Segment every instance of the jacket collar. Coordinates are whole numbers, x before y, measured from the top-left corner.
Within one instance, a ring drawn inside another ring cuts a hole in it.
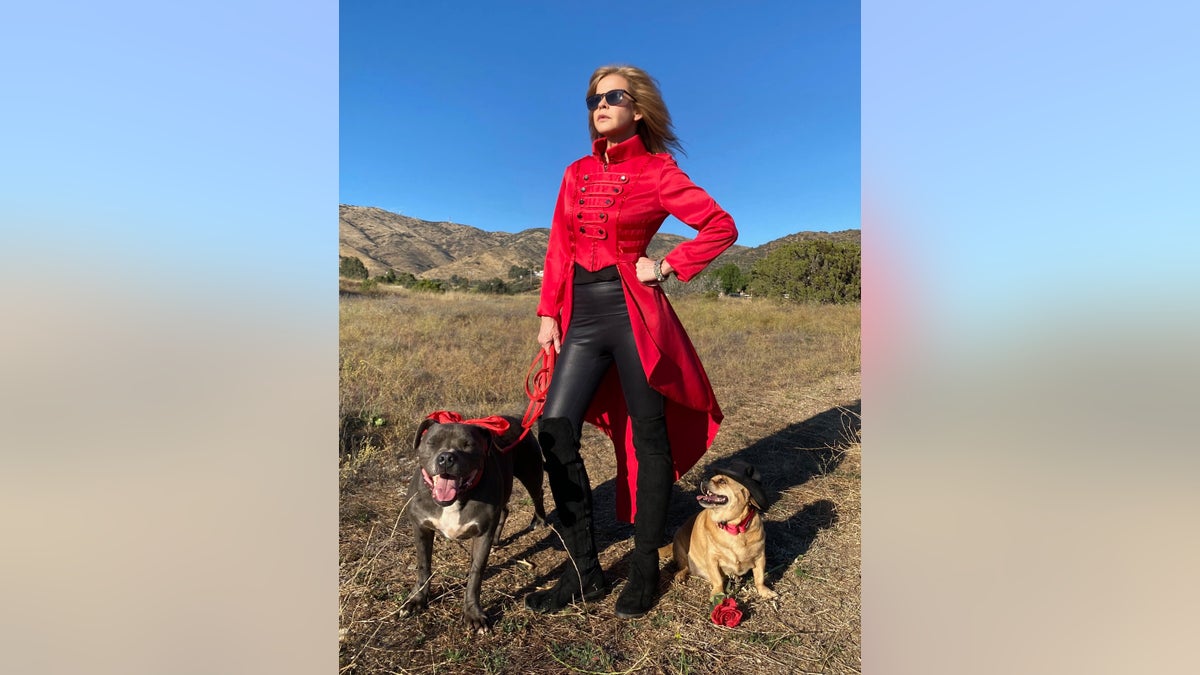
[[[634,134],[631,138],[608,148],[607,147],[607,138],[603,136],[593,141],[593,154],[599,161],[604,162],[606,147],[610,164],[621,162],[640,155],[649,154],[638,134]]]

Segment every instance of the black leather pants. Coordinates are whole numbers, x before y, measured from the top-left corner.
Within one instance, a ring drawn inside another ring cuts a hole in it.
[[[578,436],[582,429],[583,417],[602,378],[610,366],[616,365],[630,417],[643,419],[661,417],[664,411],[663,396],[650,387],[637,351],[621,280],[574,285],[573,313],[568,330],[558,356],[543,413],[544,418],[562,417],[570,421]]]

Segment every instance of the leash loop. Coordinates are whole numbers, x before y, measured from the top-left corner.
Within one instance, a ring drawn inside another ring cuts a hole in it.
[[[543,412],[547,393],[551,380],[556,359],[556,353],[553,349],[549,350],[539,348],[525,376],[525,392],[530,401],[521,422],[523,430],[520,436],[505,448],[499,448],[499,452],[508,452],[524,439]]]

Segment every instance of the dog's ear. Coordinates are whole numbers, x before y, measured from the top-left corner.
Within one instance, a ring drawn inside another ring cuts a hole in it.
[[[415,450],[419,449],[423,435],[429,428],[437,423],[435,420],[426,418],[420,424],[416,433],[414,441],[413,448]]]

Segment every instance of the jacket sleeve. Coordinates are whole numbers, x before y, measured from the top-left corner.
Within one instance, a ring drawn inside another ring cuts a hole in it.
[[[565,285],[568,281],[566,271],[571,258],[571,253],[567,221],[566,202],[571,166],[564,173],[551,224],[548,247],[544,266],[540,299],[537,310],[537,316],[549,316],[561,320],[560,315],[564,298]]]
[[[699,232],[695,238],[681,243],[663,257],[674,270],[681,281],[687,282],[700,272],[719,255],[736,241],[738,234],[732,217],[725,211],[701,188],[695,185],[672,159],[668,158],[663,166],[659,190],[660,203],[665,210]]]

